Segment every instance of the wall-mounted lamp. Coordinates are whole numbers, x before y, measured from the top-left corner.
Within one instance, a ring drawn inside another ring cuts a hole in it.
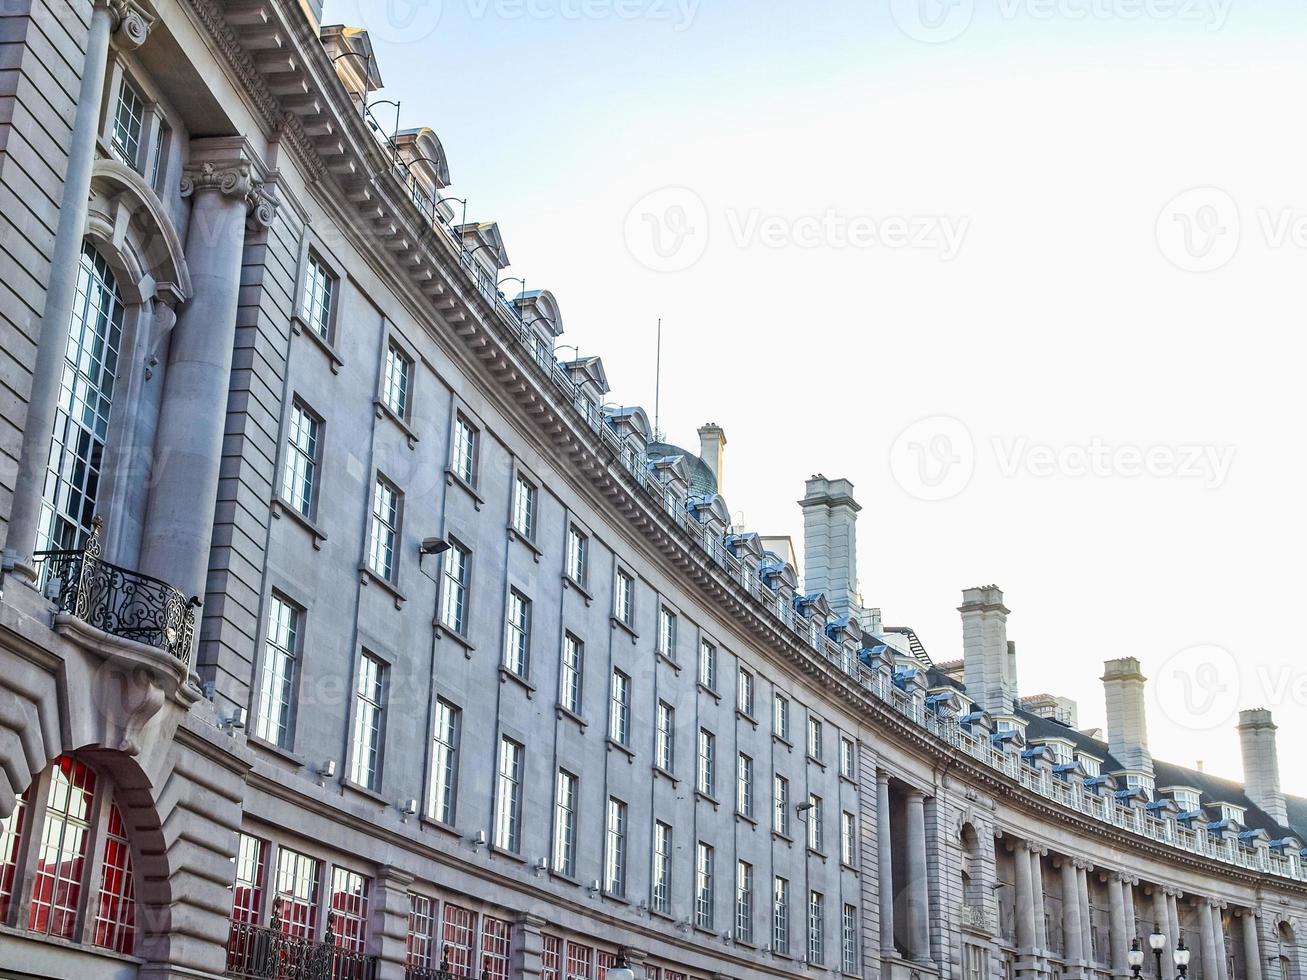
[[[230,715],[223,719],[220,725],[221,729],[228,731],[244,730],[246,724],[247,712],[243,706],[238,706],[233,709]]]
[[[439,555],[449,550],[450,546],[449,542],[442,538],[438,537],[429,537],[422,540],[419,551],[421,555]]]

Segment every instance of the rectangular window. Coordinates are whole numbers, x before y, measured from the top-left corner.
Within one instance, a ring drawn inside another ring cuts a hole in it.
[[[856,745],[849,737],[840,736],[840,756],[839,761],[840,775],[847,779],[854,780],[856,776]]]
[[[488,916],[483,916],[481,952],[481,980],[508,980],[512,928],[510,922]]]
[[[283,933],[289,937],[314,941],[318,940],[317,925],[319,894],[320,862],[313,858],[284,847],[278,849],[276,883],[276,890]]]
[[[458,708],[443,699],[436,699],[434,711],[433,735],[432,781],[428,806],[428,814],[432,819],[448,825],[454,825],[458,762],[458,748],[461,713]]]
[[[715,781],[715,735],[705,729],[700,729],[698,738],[697,781],[696,786],[699,792],[711,797],[714,793]]]
[[[564,980],[562,973],[562,961],[563,941],[560,937],[543,933],[542,938],[541,965],[540,980]]]
[[[569,941],[567,945],[567,975],[570,980],[591,980],[593,968],[593,958],[594,951],[592,947]]]
[[[844,810],[841,815],[841,862],[851,867],[856,864],[857,824],[855,814]]]
[[[775,775],[773,783],[773,830],[777,833],[786,837],[790,837],[789,790],[789,779],[779,775]]]
[[[587,536],[574,526],[570,526],[568,533],[566,560],[567,575],[575,584],[585,587],[588,573],[588,554],[589,542]]]
[[[625,673],[615,669],[612,675],[610,695],[610,716],[609,737],[619,745],[627,746],[629,737],[630,679]]]
[[[332,870],[332,889],[330,902],[331,924],[337,947],[352,952],[362,953],[366,949],[370,879],[352,871],[335,866]]]
[[[446,901],[443,912],[441,953],[442,961],[447,960],[450,972],[466,977],[474,975],[474,959],[476,940],[476,913]]]
[[[738,710],[747,716],[752,717],[755,703],[754,682],[754,675],[741,667],[738,671],[738,685],[737,706]]]
[[[790,705],[788,700],[777,693],[774,697],[773,712],[773,734],[778,737],[788,742],[790,738],[790,720],[789,711]]]
[[[111,151],[118,160],[135,170],[141,171],[140,144],[144,127],[145,111],[145,101],[136,88],[124,78],[121,84],[117,105],[115,109],[111,140]]]
[[[394,559],[399,530],[401,496],[398,490],[384,478],[378,476],[375,481],[372,510],[369,567],[374,574],[387,581],[394,581],[396,571]]]
[[[149,179],[150,186],[157,192],[162,192],[160,177],[164,173],[170,138],[170,129],[160,118],[156,131],[153,148],[150,160],[151,171]]]
[[[858,938],[857,907],[851,904],[844,904],[842,915],[842,969],[845,974],[858,976]],[[982,974],[973,980],[987,980]]]
[[[820,966],[824,963],[824,897],[820,892],[810,890],[808,908],[808,964]]]
[[[514,588],[510,591],[504,660],[504,666],[515,675],[524,678],[528,677],[531,618],[531,601]]]
[[[806,820],[807,834],[807,846],[812,850],[820,853],[823,849],[823,803],[822,798],[814,794],[809,794],[807,803],[809,807]]]
[[[808,756],[819,763],[823,758],[823,727],[821,721],[809,716],[808,723]]]
[[[361,657],[356,692],[355,721],[351,757],[351,781],[372,791],[378,788],[382,728],[384,709],[384,688],[385,664],[367,653]]]
[[[626,867],[626,833],[627,811],[626,804],[610,796],[607,804],[604,855],[604,890],[608,894],[620,897],[625,895]]]
[[[735,918],[736,940],[747,943],[753,943],[753,865],[740,860],[737,864],[736,889],[736,909]]]
[[[15,808],[8,817],[0,820],[0,922],[7,922],[9,910],[16,884],[20,850],[24,829],[25,808],[26,802],[24,796],[18,796]]]
[[[471,558],[470,551],[454,541],[444,555],[442,566],[441,624],[461,636],[467,636],[467,598]]]
[[[265,844],[261,839],[239,832],[233,893],[232,921],[257,925],[262,915],[265,860]]]
[[[714,921],[714,873],[715,853],[713,847],[700,841],[697,846],[696,857],[695,901],[695,923],[699,928],[712,929]]]
[[[717,682],[717,648],[711,643],[703,640],[700,645],[699,666],[699,683],[709,690],[715,691]]]
[[[520,475],[516,477],[513,499],[513,528],[526,539],[534,540],[536,503],[537,499],[537,487]]]
[[[567,632],[564,639],[561,667],[560,700],[564,708],[578,716],[582,710],[582,685],[584,662],[584,643],[572,634]]]
[[[305,518],[312,518],[315,506],[322,423],[297,399],[292,407],[287,434],[287,450],[283,473],[282,496],[286,502]]]
[[[773,952],[782,955],[789,955],[790,949],[789,916],[789,880],[777,876],[774,880],[773,895],[772,938]]]
[[[668,773],[674,773],[675,757],[675,740],[674,731],[675,717],[674,708],[666,702],[660,701],[657,708],[656,723],[656,765]]]
[[[511,739],[503,737],[500,744],[496,799],[494,844],[500,849],[514,853],[520,850],[520,830],[523,747]]]
[[[332,327],[332,317],[337,291],[338,281],[316,254],[309,252],[305,287],[304,316],[308,325],[321,339],[329,341]]]
[[[654,831],[652,906],[654,911],[664,914],[670,914],[671,878],[671,861],[673,837],[673,831],[671,825],[656,821]]]
[[[677,618],[675,614],[663,606],[659,612],[659,625],[657,647],[658,653],[670,660],[676,660],[676,642]]]
[[[635,587],[634,578],[621,568],[617,570],[614,603],[614,615],[616,619],[629,628],[634,628],[634,591]]]
[[[270,598],[266,639],[261,673],[255,733],[258,738],[284,748],[290,748],[290,728],[294,678],[302,611],[274,593]]]
[[[66,759],[54,767],[47,798],[47,808],[36,864],[28,928],[35,932],[67,939],[73,938],[81,893],[96,782],[95,774],[87,766]]]
[[[409,909],[406,944],[405,966],[412,971],[429,969],[434,965],[432,961],[433,932],[435,926],[434,901],[426,896],[409,893]]]
[[[555,872],[571,877],[575,877],[576,818],[577,796],[577,776],[561,769],[557,773],[556,788],[553,867]]]
[[[744,816],[752,818],[754,813],[753,775],[754,771],[752,758],[743,753],[739,753],[737,761],[737,812]]]
[[[407,420],[409,408],[409,395],[413,366],[413,362],[392,340],[388,345],[385,361],[382,388],[382,402],[400,420]]]
[[[476,485],[477,466],[478,431],[461,414],[456,416],[452,441],[451,466],[454,473],[465,483],[470,486]]]
[[[125,824],[119,808],[115,805],[110,805],[105,835],[99,896],[94,901],[95,912],[91,942],[95,945],[121,953],[131,953],[134,946],[135,932],[135,897],[130,845]]]

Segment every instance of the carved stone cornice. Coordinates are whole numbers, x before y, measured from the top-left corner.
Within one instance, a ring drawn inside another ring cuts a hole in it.
[[[209,160],[186,170],[181,181],[181,197],[189,197],[201,191],[215,191],[229,197],[243,200],[253,221],[264,226],[269,225],[275,216],[277,201],[264,191],[264,182],[256,174],[252,163],[247,160],[235,158],[230,160],[218,161]]]

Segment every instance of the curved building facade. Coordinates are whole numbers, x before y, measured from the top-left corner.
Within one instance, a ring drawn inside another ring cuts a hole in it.
[[[1301,855],[1307,803],[1280,791],[1273,718],[1259,709],[1241,715],[1245,786],[1151,758],[1139,663],[1112,659],[1103,669],[1108,731],[1082,731],[1068,700],[1021,692],[1003,592],[991,584],[961,593],[962,661],[936,664],[911,629],[887,627],[857,593],[855,488],[818,475],[804,486],[802,570],[788,541],[732,525],[724,429],[706,424],[693,451],[662,441],[642,408],[616,403],[600,357],[563,359],[561,303],[547,291],[504,295],[507,244],[496,223],[471,220],[450,193],[451,163],[432,129],[394,132],[374,116],[383,69],[364,30],[324,23],[312,0],[12,0],[3,13],[0,278],[0,516],[5,542],[0,620],[0,977],[605,980],[623,958],[639,977],[673,980],[837,975],[895,980],[1103,980],[1130,977],[1129,948],[1154,932],[1192,952],[1187,975],[1205,980],[1304,980],[1307,885]]]

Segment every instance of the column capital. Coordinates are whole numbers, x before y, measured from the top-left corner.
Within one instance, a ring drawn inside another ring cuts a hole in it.
[[[926,797],[926,792],[914,786],[908,786],[904,794],[909,801],[924,801]]]
[[[144,43],[157,19],[133,0],[95,0],[94,7],[106,9],[112,18],[112,31],[115,42],[120,49],[134,50]]]
[[[888,771],[883,769],[877,769],[877,781],[878,785],[887,785],[890,779],[890,775]]]
[[[1074,859],[1074,864],[1077,870],[1085,871],[1086,873],[1094,871],[1094,865],[1086,859]]]
[[[406,870],[393,866],[387,865],[380,868],[377,875],[377,883],[383,887],[388,887],[400,889],[406,889],[414,883],[416,877]]]
[[[270,225],[275,215],[277,201],[266,193],[264,183],[250,160],[239,157],[226,159],[202,161],[184,171],[180,190],[182,197],[190,197],[202,191],[215,191],[224,195],[244,202],[253,220],[260,225]]]
[[[1044,851],[1043,847],[1037,842],[1029,840],[1025,840],[1022,845],[1027,852],[1036,855],[1042,855]]]

